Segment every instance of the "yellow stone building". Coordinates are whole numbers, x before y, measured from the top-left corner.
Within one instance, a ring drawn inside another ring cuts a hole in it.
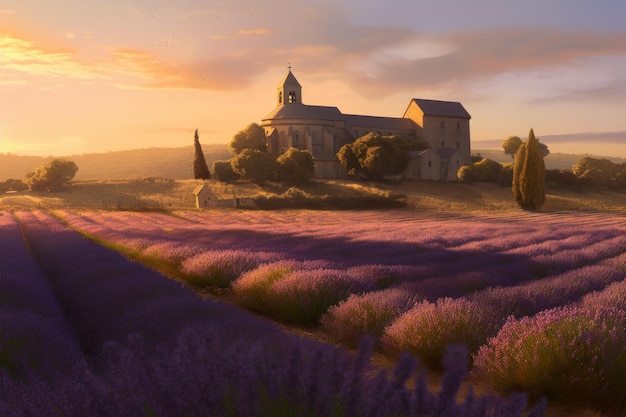
[[[470,116],[461,103],[413,98],[410,102],[402,117],[390,117],[344,114],[337,107],[308,105],[302,103],[302,87],[290,69],[276,89],[277,107],[262,119],[261,125],[265,130],[268,141],[268,150],[273,153],[282,154],[290,147],[309,150],[315,159],[315,178],[347,178],[346,169],[335,161],[335,155],[341,147],[370,132],[376,132],[382,135],[395,135],[410,140],[422,141],[431,145],[429,150],[411,153],[411,162],[405,173],[405,177],[411,179],[456,180],[456,173],[462,165],[470,164]]]

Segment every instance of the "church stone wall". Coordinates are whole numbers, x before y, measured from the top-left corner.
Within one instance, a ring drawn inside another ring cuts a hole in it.
[[[461,118],[430,116],[424,116],[423,137],[431,146],[434,150],[448,148],[455,149],[465,160],[464,164],[470,164],[470,148],[469,120]]]

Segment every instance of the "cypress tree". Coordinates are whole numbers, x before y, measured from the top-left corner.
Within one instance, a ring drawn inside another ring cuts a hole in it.
[[[193,165],[193,171],[195,179],[201,179],[206,180],[212,178],[202,150],[199,140],[198,129],[196,129],[194,137],[194,145],[195,151]]]
[[[545,165],[538,140],[535,137],[534,132],[531,128],[528,139],[520,148],[515,156],[515,160],[513,178],[513,193],[516,201],[524,210],[537,210],[541,208],[545,201]]]

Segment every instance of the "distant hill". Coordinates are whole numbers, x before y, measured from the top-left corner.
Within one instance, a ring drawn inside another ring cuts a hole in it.
[[[80,181],[125,179],[129,178],[160,177],[178,180],[193,178],[192,166],[194,149],[191,145],[186,147],[170,148],[150,148],[102,153],[71,155],[65,157],[76,162],[79,169],[75,179]],[[51,157],[22,156],[9,154],[0,154],[0,182],[11,178],[24,179],[27,173],[48,162]],[[570,169],[583,155],[556,153],[550,153],[545,160],[548,169]],[[206,144],[202,146],[207,163],[210,169],[215,160],[226,160],[231,158],[226,142],[225,144]],[[512,158],[501,150],[493,149],[474,149],[473,153],[502,163],[511,162]],[[626,158],[607,158],[616,163],[626,163]],[[605,158],[607,157],[592,156],[596,158]]]
[[[575,165],[581,157],[588,156],[598,159],[608,159],[617,164],[626,163],[626,158],[599,156],[584,154],[578,154],[556,153],[551,153],[544,159],[547,169],[566,169],[571,170],[573,165]],[[505,154],[502,149],[475,149],[472,154],[479,154],[483,157],[502,163],[514,161],[513,160],[510,155]]]
[[[190,146],[175,148],[150,148],[102,153],[74,155],[65,156],[66,158],[74,161],[79,168],[75,180],[83,181],[92,180],[117,179],[151,177],[161,177],[175,179],[193,179],[192,167],[194,152],[194,147]],[[10,178],[22,179],[31,171],[38,166],[46,163],[52,158],[48,157],[22,156],[7,154],[0,154],[0,182]],[[231,159],[227,144],[204,144],[202,148],[209,168],[211,168],[214,161]]]

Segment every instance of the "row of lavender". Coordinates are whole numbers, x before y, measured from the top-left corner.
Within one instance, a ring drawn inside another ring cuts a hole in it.
[[[311,325],[321,322],[323,329],[343,342],[354,346],[361,336],[372,333],[377,339],[378,347],[393,355],[408,349],[432,367],[438,367],[448,343],[462,343],[469,347],[475,363],[474,372],[505,393],[522,388],[539,396],[544,394],[565,402],[579,401],[588,404],[612,404],[623,400],[624,381],[609,376],[626,374],[626,341],[624,312],[626,305],[626,227],[623,216],[606,214],[502,214],[451,216],[447,214],[422,216],[406,212],[365,213],[285,212],[182,212],[175,217],[158,214],[146,215],[104,212],[76,213],[62,211],[57,213],[76,229],[130,249],[144,258],[157,258],[177,267],[192,285],[232,289],[240,305],[278,319]],[[543,347],[523,350],[532,360],[519,360],[519,342],[518,338],[543,335]],[[549,363],[539,372],[530,372],[540,349]],[[579,330],[565,338],[553,329],[573,326]],[[551,368],[557,374],[567,370],[562,378],[551,379],[540,373]],[[565,352],[565,363],[554,364],[554,351]]]
[[[415,358],[404,356],[391,378],[382,372],[372,379],[369,361],[374,344],[366,339],[356,357],[333,347],[287,335],[271,324],[228,304],[202,299],[165,277],[87,240],[45,212],[22,212],[0,215],[0,375],[0,411],[3,416],[118,416],[122,415],[171,416],[202,416],[341,415],[345,416],[416,415],[521,416],[525,411],[525,396],[516,395],[507,400],[488,396],[477,398],[470,391],[461,404],[456,401],[461,383],[467,374],[466,351],[462,348],[450,348],[445,359],[447,371],[438,394],[431,393],[423,373],[417,373]],[[404,382],[418,374],[413,389],[407,389]],[[542,415],[541,402],[533,411],[533,415]]]

